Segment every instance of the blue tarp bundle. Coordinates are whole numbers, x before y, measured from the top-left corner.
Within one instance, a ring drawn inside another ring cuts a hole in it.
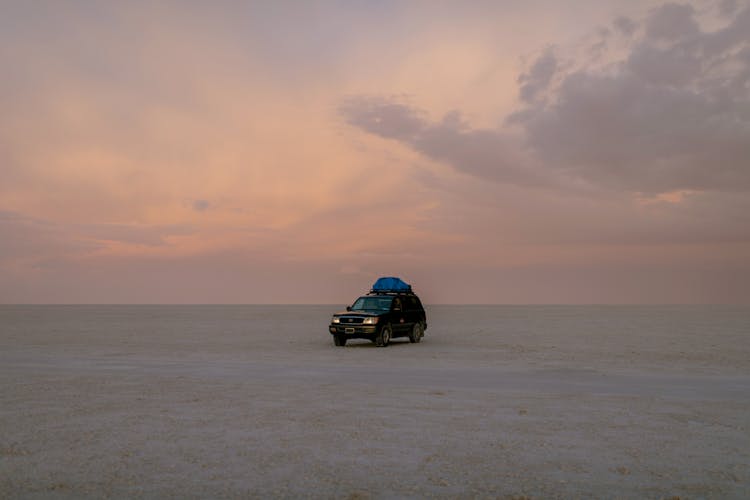
[[[372,291],[411,291],[411,286],[403,281],[397,277],[381,277],[376,281],[372,287]]]

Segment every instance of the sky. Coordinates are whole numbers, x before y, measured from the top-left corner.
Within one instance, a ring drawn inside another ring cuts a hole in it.
[[[401,276],[430,304],[613,304],[750,303],[750,2],[725,0],[678,3],[639,0],[367,1],[88,2],[74,1],[0,1],[0,303],[349,303],[379,276]]]

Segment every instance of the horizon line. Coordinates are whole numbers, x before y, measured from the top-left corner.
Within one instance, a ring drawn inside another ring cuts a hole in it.
[[[255,303],[229,302],[163,302],[155,303],[119,302],[48,302],[6,303],[0,301],[0,307],[11,306],[337,306],[346,306],[350,302],[271,302],[265,303],[259,302]],[[548,307],[563,306],[698,306],[745,306],[750,307],[750,303],[742,302],[673,302],[653,303],[621,302],[579,303],[517,303],[511,302],[499,303],[454,303],[424,303],[425,306],[512,306],[516,307],[531,306],[544,306]]]

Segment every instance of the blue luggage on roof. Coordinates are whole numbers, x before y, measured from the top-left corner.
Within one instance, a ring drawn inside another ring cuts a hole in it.
[[[397,277],[381,277],[376,281],[372,287],[372,291],[411,291],[411,286],[403,281]]]

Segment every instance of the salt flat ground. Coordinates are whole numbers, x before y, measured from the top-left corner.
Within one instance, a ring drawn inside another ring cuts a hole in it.
[[[429,328],[422,344],[399,341],[384,349],[359,340],[343,348],[334,347],[326,328],[335,306],[0,306],[0,498],[200,497],[385,498],[589,498],[750,498],[750,307],[438,306],[428,309]]]

